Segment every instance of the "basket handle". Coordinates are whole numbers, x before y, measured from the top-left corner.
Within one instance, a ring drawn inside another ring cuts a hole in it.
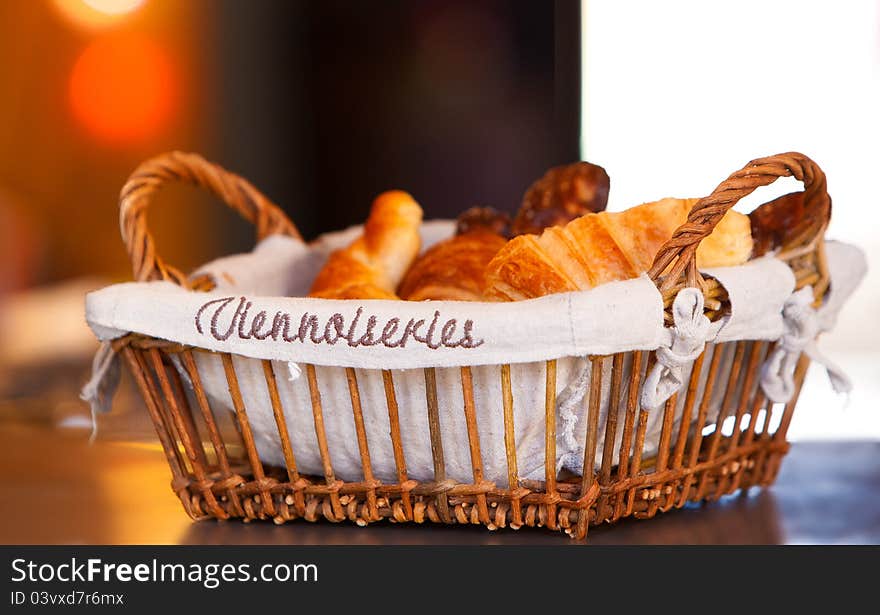
[[[156,252],[154,240],[147,227],[147,209],[160,188],[168,182],[179,181],[203,188],[215,195],[256,227],[257,241],[273,234],[280,234],[301,239],[298,229],[282,210],[244,179],[195,154],[174,151],[162,154],[140,164],[127,180],[120,194],[120,231],[131,261],[135,281],[168,280],[190,289],[191,284],[186,275],[164,261]]]
[[[813,160],[798,152],[790,152],[753,160],[719,184],[711,194],[695,203],[686,220],[659,250],[648,273],[662,293],[680,285],[702,288],[702,278],[696,267],[696,252],[701,240],[709,235],[727,212],[741,199],[759,187],[771,184],[780,177],[791,176],[804,183],[804,201],[806,214],[802,223],[792,230],[792,238],[784,248],[791,249],[807,245],[827,224],[831,210],[831,200],[827,190],[825,174]],[[668,274],[660,276],[671,265]]]

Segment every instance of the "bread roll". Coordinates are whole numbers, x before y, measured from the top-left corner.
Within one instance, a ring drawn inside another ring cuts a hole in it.
[[[378,196],[374,202],[362,235],[347,247],[332,253],[314,281],[309,296],[333,299],[398,299],[394,291],[420,250],[419,226],[422,219],[422,209],[410,195],[401,191],[388,191]]]
[[[511,240],[492,260],[487,267],[484,297],[489,300],[522,300],[554,293],[588,289],[610,281],[630,279],[648,270],[660,248],[684,222],[697,199],[668,199],[634,207],[619,213],[586,214],[561,227],[549,228],[540,235],[522,235]],[[752,250],[749,217],[729,210],[710,236],[701,242],[697,252],[697,265],[703,267],[738,265],[748,260]]]

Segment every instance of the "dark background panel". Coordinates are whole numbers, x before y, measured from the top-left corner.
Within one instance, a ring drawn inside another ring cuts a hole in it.
[[[263,189],[289,212],[307,237],[362,222],[375,195],[390,188],[408,189],[423,206],[427,217],[453,217],[466,208],[481,203],[514,212],[526,187],[551,165],[577,159],[578,118],[577,3],[570,0],[554,3],[497,1],[393,1],[358,3],[334,0],[323,2],[266,1],[258,3],[225,2],[219,6],[217,35],[223,55],[218,78],[221,158]]]

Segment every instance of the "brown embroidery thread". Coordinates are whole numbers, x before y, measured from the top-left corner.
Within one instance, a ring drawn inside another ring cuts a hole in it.
[[[253,302],[244,297],[226,297],[205,302],[197,311],[194,318],[196,330],[201,334],[208,334],[220,341],[225,341],[235,333],[241,339],[284,341],[333,345],[342,339],[351,347],[383,345],[388,348],[404,348],[410,338],[433,350],[441,348],[477,348],[484,343],[484,339],[476,339],[473,332],[474,320],[465,320],[460,338],[455,339],[459,321],[454,318],[441,322],[441,313],[436,309],[424,335],[419,332],[426,325],[426,320],[412,318],[407,321],[400,336],[395,338],[401,327],[401,318],[394,316],[381,325],[381,334],[375,335],[380,326],[378,316],[369,315],[362,334],[358,336],[361,317],[364,313],[364,306],[359,306],[347,329],[345,316],[340,313],[331,314],[322,327],[318,315],[306,312],[301,315],[296,334],[290,335],[292,315],[279,311],[273,315],[271,328],[262,331],[268,320],[267,310],[257,311],[248,323],[248,318]],[[238,298],[238,302],[227,325],[221,321],[227,309]],[[209,322],[208,333],[204,329],[202,320],[206,312],[213,307]],[[435,338],[439,326],[439,339]]]

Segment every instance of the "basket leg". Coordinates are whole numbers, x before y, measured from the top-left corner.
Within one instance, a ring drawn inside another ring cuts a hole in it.
[[[643,373],[642,366],[644,354],[640,351],[634,351],[632,355],[632,363],[626,402],[626,413],[621,443],[618,454],[618,461],[617,481],[623,481],[628,479],[631,454],[633,432],[638,404],[638,397]],[[624,513],[625,492],[617,493],[613,514],[611,521],[619,519]]]
[[[399,483],[403,520],[413,520],[413,510],[410,495],[411,484],[408,479],[400,426],[398,405],[394,388],[393,376],[390,370],[383,370],[382,374],[390,425],[390,433]]]
[[[318,385],[315,366],[307,363],[306,368],[311,403],[313,412],[313,420],[325,477],[326,484],[329,490],[331,520],[336,521],[344,519],[344,514],[338,493],[339,481],[336,480],[331,461],[323,418],[323,409],[320,391]]]
[[[611,481],[611,473],[615,441],[617,433],[618,419],[621,408],[620,404],[622,388],[622,379],[625,366],[626,353],[618,353],[613,356],[611,387],[609,392],[608,411],[606,418],[606,426],[602,461],[600,471],[599,484],[603,487],[607,487]],[[603,494],[599,498],[596,504],[596,515],[597,521],[607,519],[611,513],[606,513],[609,495]],[[582,495],[584,493],[582,484]]]
[[[464,407],[473,475],[473,479],[475,487],[483,487],[483,472],[474,398],[472,373],[469,366],[460,368]],[[478,520],[487,526],[490,522],[488,512],[486,494],[482,492],[476,495]]]
[[[124,346],[121,351],[123,357],[140,390],[149,414],[152,420],[168,463],[172,473],[172,488],[180,499],[186,511],[191,517],[196,518],[188,496],[188,479],[179,458],[179,453],[171,435],[169,427],[162,416],[153,389],[150,385],[146,368],[137,358],[134,350],[129,346]]]
[[[244,482],[243,478],[232,472],[229,462],[227,451],[217,426],[215,418],[208,402],[194,358],[190,350],[185,350],[182,354],[184,367],[192,383],[196,399],[206,426],[220,467],[221,477],[220,482],[226,485],[226,495],[231,505],[233,516],[243,516],[244,512],[236,488]]]
[[[722,433],[722,426],[728,414],[732,400],[738,384],[745,350],[746,342],[737,342],[725,393],[719,413],[715,423],[715,431],[711,434],[708,446],[707,460],[709,467],[702,474],[695,499],[700,500],[706,496],[706,491],[709,485],[709,480],[713,475],[711,465],[717,454]]]
[[[549,529],[554,530],[558,529],[556,516],[557,502],[559,498],[556,482],[556,372],[557,364],[555,360],[546,361],[545,394],[545,489],[547,525]]]
[[[196,486],[201,493],[209,509],[215,516],[222,517],[226,514],[219,505],[211,488],[214,482],[208,481],[204,464],[204,453],[198,454],[201,445],[200,441],[194,441],[194,437],[182,416],[182,411],[166,373],[161,354],[157,348],[151,348],[148,352],[162,391],[169,406],[169,410],[178,432],[196,479]]]
[[[722,352],[720,348],[712,345],[712,357],[707,375],[702,398],[698,410],[695,426],[695,430],[688,455],[687,468],[693,470],[698,463],[703,439],[702,427],[705,423],[709,405],[717,379]],[[693,471],[686,476],[676,507],[681,508],[690,498],[691,488],[697,476]]]
[[[379,520],[377,505],[376,491],[374,486],[377,482],[373,474],[369,448],[366,433],[356,372],[353,368],[345,368],[346,377],[348,382],[350,398],[364,477],[364,481],[368,486],[366,493],[368,511],[370,520]]]
[[[741,423],[746,409],[756,393],[757,383],[757,374],[763,359],[764,343],[755,341],[752,345],[747,363],[739,403],[735,415],[733,432],[727,444],[727,450],[732,452],[736,450],[739,444],[742,433]],[[738,469],[741,465],[738,458],[725,467],[725,471],[719,478],[713,498],[718,498],[725,494],[734,492],[736,488],[733,482],[733,473],[731,469]]]
[[[514,399],[512,394],[511,369],[509,364],[503,364],[501,368],[501,385],[504,420],[504,431],[505,447],[508,475],[508,495],[510,499],[510,511],[511,515],[510,526],[514,529],[518,529],[523,525],[521,495],[525,490],[520,488],[519,481],[515,435],[514,414]]]
[[[695,361],[693,365],[680,420],[677,438],[675,444],[671,466],[672,470],[680,470],[682,463],[688,434],[691,428],[691,419],[698,394],[707,348]],[[677,479],[670,486],[661,485],[661,492],[668,491],[665,503],[660,509],[664,512],[670,510],[674,505],[681,479]]]
[[[289,505],[287,500],[292,497],[292,503],[297,515],[305,516],[305,502],[303,490],[307,482],[299,475],[296,459],[291,442],[285,416],[278,389],[277,381],[271,360],[263,360],[262,363],[267,389],[282,447],[282,452],[285,462],[289,482],[293,489],[293,494],[285,497],[285,504]]]
[[[598,426],[599,412],[601,405],[601,392],[604,360],[603,356],[590,357],[591,365],[591,377],[588,404],[588,411],[580,494],[581,501],[579,503],[580,508],[574,538],[581,539],[586,537],[589,526],[589,514],[599,494],[599,489],[596,481],[595,460],[598,438]]]
[[[446,481],[446,473],[440,421],[435,368],[425,368],[424,373],[426,392],[426,399],[429,429],[435,482],[439,484]],[[448,497],[445,491],[440,491],[436,497],[436,503],[439,516],[443,522],[449,524],[453,522],[449,510]]]
[[[259,458],[247,414],[234,366],[232,355],[224,352],[221,357],[236,418],[241,430],[247,454],[254,476],[256,486],[259,491],[262,510],[270,516],[275,516],[276,510],[272,495],[269,490],[274,481],[266,477],[262,463]],[[247,502],[245,502],[245,511],[247,512]]]
[[[792,398],[785,405],[780,424],[773,436],[773,440],[776,445],[786,442],[786,436],[803,384],[810,362],[809,357],[802,354],[796,366],[794,377],[796,386]],[[773,482],[779,470],[784,453],[782,452],[773,455],[769,461],[761,481],[762,484],[767,485]]]
[[[632,462],[629,474],[629,479],[635,479],[638,475],[641,469],[642,456],[644,451],[644,443],[646,435],[647,424],[650,417],[650,412],[641,407],[638,401],[635,402],[640,409],[637,423],[635,444],[633,450]],[[627,492],[625,515],[633,515],[637,487],[631,487]],[[645,374],[651,371],[656,360],[656,355],[652,352],[648,357]]]
[[[183,386],[182,380],[177,369],[171,366],[165,366],[166,375],[170,376],[170,383],[172,387],[173,396],[176,401],[177,405],[182,421],[179,427],[183,428],[189,436],[194,445],[194,452],[199,462],[205,467],[209,466],[207,457],[200,433],[195,423],[191,408]]]

